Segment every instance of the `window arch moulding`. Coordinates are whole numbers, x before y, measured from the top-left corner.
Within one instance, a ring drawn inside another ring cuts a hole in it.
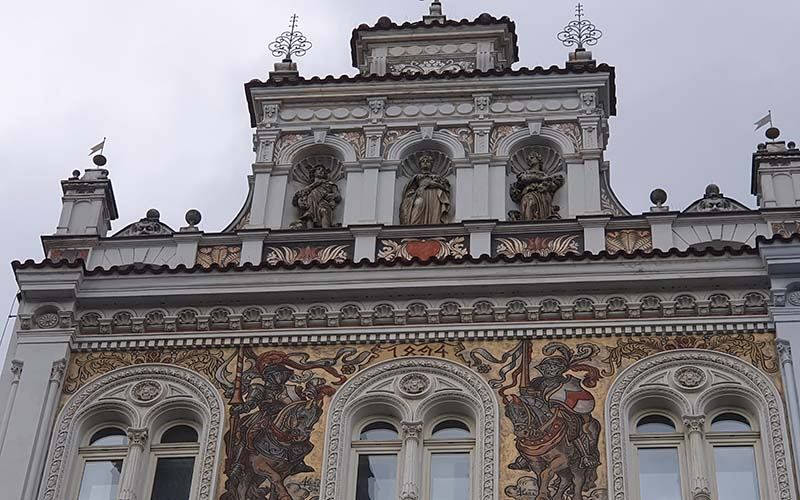
[[[740,359],[727,354],[701,350],[687,349],[656,354],[632,365],[619,374],[609,391],[606,407],[606,435],[609,478],[609,498],[613,500],[627,500],[638,499],[639,493],[634,486],[633,449],[630,440],[631,433],[635,432],[634,412],[640,414],[643,400],[662,400],[668,409],[683,414],[674,416],[689,421],[706,420],[702,416],[713,412],[717,406],[728,407],[730,401],[736,401],[737,406],[757,419],[753,427],[759,431],[763,446],[766,487],[770,498],[790,500],[796,498],[787,431],[787,421],[780,392],[765,373]]]
[[[134,428],[147,428],[165,412],[178,411],[189,413],[201,429],[197,496],[198,500],[210,500],[214,498],[215,484],[220,457],[222,428],[224,421],[224,404],[218,391],[205,379],[191,370],[170,365],[152,364],[125,367],[110,372],[85,385],[69,399],[57,417],[40,493],[41,500],[64,500],[71,494],[73,469],[78,462],[78,449],[94,417],[100,412],[108,411],[110,405],[124,410],[127,422]]]
[[[324,463],[322,474],[321,500],[334,500],[345,498],[343,488],[346,484],[350,468],[350,447],[359,421],[363,421],[365,408],[378,406],[391,409],[394,417],[402,422],[404,428],[428,423],[437,417],[443,403],[455,404],[470,414],[464,416],[474,420],[475,438],[475,462],[472,468],[476,473],[472,480],[472,497],[481,500],[497,500],[499,493],[499,405],[494,391],[482,377],[463,366],[451,361],[437,359],[409,357],[382,362],[364,370],[347,382],[336,394],[331,403],[326,425]]]

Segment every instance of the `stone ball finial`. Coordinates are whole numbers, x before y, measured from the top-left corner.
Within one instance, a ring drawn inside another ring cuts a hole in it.
[[[378,27],[385,28],[391,27],[392,23],[392,19],[387,16],[383,16],[378,19],[377,24]]]
[[[762,143],[759,143],[757,147],[757,150],[760,151],[765,151],[767,148],[766,144]]]
[[[667,192],[661,188],[657,188],[652,191],[650,195],[650,199],[652,203],[659,207],[663,206],[666,202],[668,198]]]
[[[72,179],[77,179],[79,178],[81,173],[80,170],[73,170],[72,173]]]
[[[788,150],[789,149],[796,149],[796,143],[793,141],[791,141],[787,143]]]
[[[160,212],[156,209],[152,208],[147,211],[146,216],[149,219],[155,220],[159,220],[160,218]]]
[[[197,209],[191,209],[186,212],[185,219],[187,223],[191,226],[195,226],[199,224],[202,219],[202,215]]]
[[[107,158],[104,155],[100,154],[93,156],[92,160],[95,165],[99,167],[105,166],[107,162]]]
[[[771,140],[773,141],[777,139],[780,135],[780,130],[776,127],[771,127],[767,129],[766,133],[766,137]]]
[[[720,195],[720,189],[718,185],[714,184],[710,184],[706,187],[705,192],[705,197],[717,196]]]

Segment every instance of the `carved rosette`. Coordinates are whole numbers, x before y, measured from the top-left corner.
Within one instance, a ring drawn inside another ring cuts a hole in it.
[[[37,328],[42,329],[52,329],[57,327],[59,323],[59,315],[55,312],[44,312],[46,313],[37,314],[34,321]]]
[[[398,389],[402,395],[412,398],[418,398],[423,396],[431,389],[432,384],[429,378],[423,374],[416,373],[412,373],[402,377],[398,383]]]
[[[163,387],[157,381],[151,380],[146,380],[137,383],[131,388],[130,393],[131,399],[142,405],[152,405],[158,400],[163,393]]]
[[[678,369],[674,374],[674,381],[680,388],[691,391],[699,390],[705,385],[708,378],[704,370],[693,366],[687,366]]]

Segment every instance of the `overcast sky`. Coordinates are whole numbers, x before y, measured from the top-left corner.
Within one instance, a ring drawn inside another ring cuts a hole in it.
[[[254,78],[265,79],[274,61],[266,45],[285,28],[293,11],[301,17],[301,29],[315,46],[298,64],[302,76],[353,74],[348,46],[352,28],[387,15],[396,21],[420,19],[428,4],[414,0],[233,0],[226,2],[206,0],[48,0],[5,2],[0,17],[0,159],[0,225],[4,234],[0,252],[0,313],[4,318],[16,289],[9,261],[43,258],[39,235],[53,233],[60,213],[60,184],[72,170],[90,166],[87,149],[107,135],[107,155],[120,215],[114,230],[142,217],[149,207],[159,208],[165,222],[178,229],[188,208],[201,209],[205,231],[219,231],[234,217],[243,202],[253,154],[243,84]],[[723,193],[751,206],[756,202],[749,194],[751,154],[764,135],[753,132],[752,124],[771,108],[785,140],[800,140],[800,64],[796,34],[800,20],[800,0],[585,0],[587,15],[606,35],[593,50],[597,60],[617,67],[618,116],[611,118],[611,141],[606,158],[612,161],[612,184],[623,203],[635,214],[649,209],[648,193],[655,187],[666,188],[672,209],[684,209],[711,181],[720,184]],[[574,2],[566,0],[443,0],[448,18],[475,18],[483,11],[512,17],[517,23],[521,60],[515,67],[563,65],[568,53],[555,36],[573,16]]]

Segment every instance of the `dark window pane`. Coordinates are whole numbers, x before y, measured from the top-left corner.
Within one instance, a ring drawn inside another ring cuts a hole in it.
[[[183,425],[179,425],[169,429],[162,435],[161,442],[162,444],[181,443],[194,443],[198,442],[198,435],[195,429],[189,426]]]
[[[94,446],[124,446],[128,444],[128,439],[125,432],[116,428],[106,428],[98,431],[91,437],[89,445]]]
[[[438,500],[465,500],[470,498],[470,458],[468,453],[455,454],[432,454],[431,459],[431,479],[430,498]]]
[[[397,440],[399,436],[398,432],[394,425],[386,422],[376,422],[368,425],[361,431],[360,440],[373,441],[382,441]]]
[[[432,432],[432,438],[441,439],[453,439],[468,438],[472,436],[468,426],[463,422],[455,420],[448,420],[440,423],[435,426]]]
[[[677,448],[644,448],[638,450],[639,462],[639,478],[641,494],[640,498],[644,500],[682,500],[681,492],[680,471]]]
[[[740,415],[732,413],[725,413],[714,418],[711,425],[711,430],[721,432],[746,432],[752,430],[751,426],[746,418]]]
[[[123,460],[113,460],[109,461],[89,461],[85,463],[78,500],[117,500],[118,488],[120,476],[123,464]]]
[[[194,458],[190,457],[173,458],[159,458],[157,464],[152,493],[150,500],[189,500],[193,473],[194,462]]]
[[[667,417],[659,415],[651,415],[643,418],[638,422],[636,429],[636,433],[672,433],[676,432],[675,424]]]
[[[397,474],[397,455],[359,455],[358,462],[358,468],[356,500],[396,500]]]

